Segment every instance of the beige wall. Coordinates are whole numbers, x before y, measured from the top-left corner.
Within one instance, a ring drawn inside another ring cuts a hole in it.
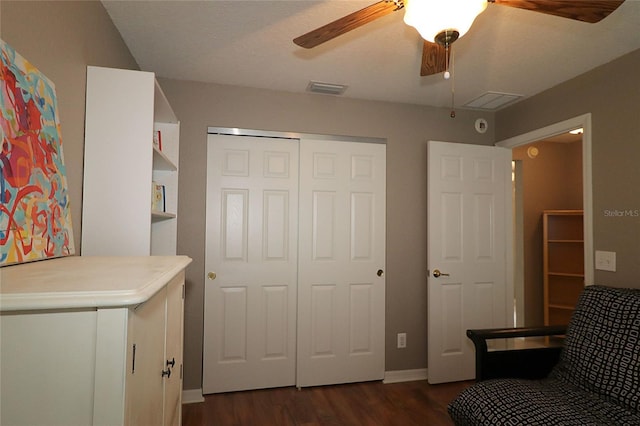
[[[640,50],[636,50],[614,61],[497,113],[496,140],[501,140],[587,113],[592,113],[592,144],[594,235],[594,250],[616,251],[617,255],[617,272],[595,271],[595,283],[614,286],[640,287],[640,217],[634,215],[640,210],[640,78],[637,71],[640,67]],[[618,217],[611,215],[612,211],[629,211],[631,215]]]
[[[604,210],[640,210],[638,191],[639,184],[640,86],[635,70],[640,69],[640,50],[611,64],[498,113],[498,125],[494,126],[492,114],[459,111],[456,119],[449,118],[449,110],[408,105],[350,100],[332,97],[294,94],[162,79],[162,85],[182,122],[180,164],[180,191],[178,252],[194,257],[194,263],[189,267],[185,330],[185,389],[200,388],[204,259],[205,142],[207,126],[231,127],[388,138],[387,250],[387,331],[386,370],[426,368],[426,143],[428,139],[488,144],[588,112],[593,112],[595,240],[596,249],[618,251],[618,273],[596,272],[596,281],[608,284],[638,286],[639,264],[640,218],[605,216]],[[76,244],[79,248],[81,211],[84,117],[85,74],[87,64],[134,69],[138,67],[98,1],[66,2],[3,1],[1,5],[1,37],[46,74],[56,84],[70,191]],[[489,133],[479,136],[473,129],[473,121],[481,115],[490,121]],[[401,350],[394,349],[396,332],[408,332],[408,348]]]
[[[493,131],[481,136],[474,131],[474,120],[483,115],[492,124],[492,115],[459,111],[455,119],[449,118],[449,110],[379,102],[349,100],[330,96],[287,93],[200,83],[160,79],[161,84],[181,123],[180,188],[178,235],[178,251],[195,259],[187,272],[188,287],[186,304],[185,389],[199,388],[201,379],[205,228],[206,131],[209,126],[385,138],[387,142],[387,188],[386,341],[386,370],[398,370],[426,368],[426,361],[426,143],[428,139],[485,144],[493,143]],[[407,349],[395,349],[397,332],[407,332],[408,342]]]
[[[299,95],[225,86],[163,80],[162,85],[182,122],[181,141],[179,231],[178,252],[194,257],[194,262],[188,269],[185,334],[185,389],[200,388],[201,373],[204,255],[204,202],[206,131],[208,126],[219,126],[388,138],[387,293],[387,371],[426,367],[426,141],[430,139],[487,144],[494,141],[492,115],[459,111],[456,119],[450,119],[448,110],[377,102],[356,101],[325,96]],[[0,2],[2,25],[1,37],[48,76],[56,84],[61,120],[63,143],[69,181],[76,245],[80,249],[85,85],[87,64],[132,69],[138,68],[100,3],[96,1],[66,2],[4,1]],[[490,123],[489,132],[481,136],[472,129],[477,117],[485,117]],[[395,350],[395,335],[398,331],[408,333],[408,348]]]
[[[543,233],[542,214],[545,209],[582,209],[582,142],[564,143],[541,141],[513,149],[513,159],[521,161],[523,189],[523,213],[524,283],[525,326],[538,326],[544,324],[543,305]],[[539,155],[533,159],[527,155],[527,150],[531,145],[539,149]]]
[[[139,69],[137,64],[99,1],[12,1],[1,0],[1,38],[35,66],[55,84],[61,125],[62,146],[67,173],[76,254],[80,251],[84,136],[86,65],[93,65],[133,69]]]

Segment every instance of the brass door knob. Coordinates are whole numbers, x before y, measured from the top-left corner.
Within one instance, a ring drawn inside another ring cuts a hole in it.
[[[438,269],[434,269],[433,274],[434,277],[437,278],[441,276],[449,276],[451,275],[447,273],[443,273]]]
[[[215,272],[208,272],[207,276],[209,280],[215,280],[217,276]]]

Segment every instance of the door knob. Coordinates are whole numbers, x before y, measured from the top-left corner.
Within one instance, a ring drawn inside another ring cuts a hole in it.
[[[447,273],[443,273],[438,269],[434,269],[433,274],[434,277],[437,278],[441,276],[449,276],[451,275]]]
[[[208,279],[211,280],[215,280],[217,276],[215,272],[209,272],[207,275]]]
[[[381,269],[379,269],[376,274],[377,274],[378,277],[382,277],[384,275],[384,271]]]

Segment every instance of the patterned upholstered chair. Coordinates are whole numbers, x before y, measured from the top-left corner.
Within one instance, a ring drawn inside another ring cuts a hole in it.
[[[587,286],[581,296],[567,330],[565,342],[560,354],[558,363],[544,379],[503,378],[480,381],[462,392],[448,407],[450,416],[457,425],[640,425],[640,289],[618,289],[600,286]]]

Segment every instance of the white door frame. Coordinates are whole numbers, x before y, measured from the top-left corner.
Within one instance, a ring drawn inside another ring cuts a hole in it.
[[[555,136],[580,127],[583,129],[582,140],[582,167],[583,181],[584,245],[585,285],[592,285],[594,282],[594,256],[593,233],[593,207],[592,184],[592,140],[591,113],[587,113],[582,115],[549,125],[545,127],[497,142],[495,145],[511,149],[547,138]]]
[[[387,138],[368,137],[337,135],[329,135],[312,133],[294,132],[273,131],[249,129],[222,127],[209,126],[206,134],[234,135],[239,136],[249,136],[266,137],[302,140],[300,139],[334,141],[355,142],[381,144],[387,144]]]

